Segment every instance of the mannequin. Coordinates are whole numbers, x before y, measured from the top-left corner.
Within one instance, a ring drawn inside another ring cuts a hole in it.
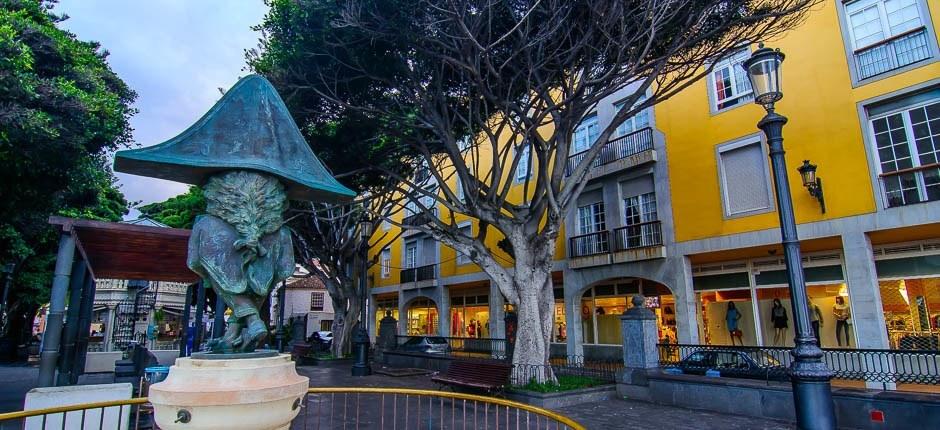
[[[779,299],[773,299],[770,315],[774,330],[773,346],[777,346],[785,342],[788,329],[788,316],[786,310]]]
[[[728,331],[733,345],[735,344],[734,339],[737,338],[742,347],[743,345],[742,332],[738,328],[738,322],[742,317],[741,313],[736,308],[735,303],[729,301],[725,317]]]
[[[823,315],[818,305],[815,304],[811,298],[809,302],[810,319],[813,332],[816,339],[817,346],[821,347],[820,329],[823,325]]]
[[[835,303],[833,307],[833,312],[836,322],[836,338],[839,346],[843,345],[841,334],[840,332],[844,332],[845,346],[850,346],[849,335],[849,321],[851,314],[850,308],[842,296],[837,296],[835,299]]]

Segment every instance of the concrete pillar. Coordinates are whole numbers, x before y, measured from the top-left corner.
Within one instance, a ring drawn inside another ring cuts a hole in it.
[[[378,311],[376,298],[373,294],[367,301],[367,317],[369,320],[369,324],[367,324],[368,332],[370,339],[378,340],[379,329],[374,322]]]
[[[398,305],[399,313],[399,321],[404,321],[404,323],[398,323],[398,334],[403,336],[408,334],[407,329],[409,320],[408,317],[408,311],[407,304],[405,300],[404,295],[399,291]]]
[[[842,239],[845,264],[846,280],[849,296],[849,301],[852,317],[852,336],[858,348],[871,349],[887,349],[889,345],[880,292],[871,242],[866,234],[860,231],[843,232]],[[826,330],[834,327],[834,322],[830,312],[823,311],[826,316]]]
[[[113,327],[115,323],[116,306],[108,306],[106,312],[104,320],[105,323],[103,337],[103,350],[109,352],[112,350],[113,334]]]
[[[658,334],[656,316],[651,310],[645,307],[645,298],[641,295],[635,295],[632,299],[633,307],[624,312],[620,318],[622,330],[623,353],[624,369],[618,382],[629,385],[640,386],[647,386],[647,370],[659,367]]]
[[[441,336],[450,336],[450,302],[449,289],[443,286],[437,287],[438,293],[437,295],[438,299],[437,308],[438,306],[438,321],[437,334]]]
[[[688,256],[678,256],[670,259],[673,272],[671,277],[674,285],[669,285],[676,301],[677,334],[679,343],[686,344],[700,344],[699,335],[698,320],[696,314],[696,308],[695,293],[693,287],[692,266]]]
[[[489,295],[489,305],[490,315],[489,319],[490,329],[490,333],[489,337],[503,339],[506,337],[505,326],[505,308],[506,302],[501,292],[497,286],[491,284]]]
[[[55,381],[55,372],[59,354],[61,337],[63,325],[66,298],[68,291],[70,276],[74,259],[75,247],[75,239],[70,231],[63,231],[60,236],[59,244],[51,292],[49,312],[47,316],[45,328],[43,335],[38,384],[39,388],[53,386]]]
[[[565,307],[566,329],[566,354],[570,357],[584,357],[583,345],[584,339],[583,340],[581,313],[581,294],[572,292],[566,282],[565,291]]]

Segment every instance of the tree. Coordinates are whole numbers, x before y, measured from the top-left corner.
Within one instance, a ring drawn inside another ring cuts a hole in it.
[[[0,176],[0,262],[16,264],[14,283],[10,296],[11,334],[17,335],[28,329],[26,321],[48,297],[57,239],[47,222],[49,215],[60,214],[117,221],[126,213],[127,203],[117,188],[109,168],[108,153],[131,142],[130,116],[135,112],[131,105],[136,95],[107,65],[107,53],[96,43],[77,40],[75,35],[56,26],[65,18],[51,13],[52,1],[26,0],[6,0],[0,6],[0,163],[4,166]]]
[[[625,119],[676,94],[708,74],[713,60],[755,42],[771,39],[801,23],[808,9],[819,0],[519,0],[501,1],[479,0],[274,0],[263,24],[262,50],[251,63],[263,65],[286,92],[299,91],[306,95],[299,103],[329,118],[364,117],[377,128],[375,136],[392,137],[412,166],[427,166],[428,175],[406,176],[377,165],[367,166],[394,181],[394,192],[405,196],[407,204],[425,212],[440,206],[443,213],[415,227],[467,256],[483,269],[519,314],[514,364],[547,365],[553,301],[550,271],[563,218],[573,207],[586,182],[586,173],[605,145],[592,145],[576,165],[567,166],[574,130],[599,101],[626,88],[632,89],[609,126],[600,131],[597,142],[606,142]],[[488,233],[505,239],[514,255],[508,268],[486,241]],[[453,214],[467,214],[481,225],[471,237],[460,230]],[[521,198],[510,192],[522,177]]]
[[[205,213],[206,207],[206,202],[201,189],[196,186],[191,186],[187,192],[160,202],[153,203],[141,206],[138,209],[143,215],[174,228],[191,229],[197,216]]]

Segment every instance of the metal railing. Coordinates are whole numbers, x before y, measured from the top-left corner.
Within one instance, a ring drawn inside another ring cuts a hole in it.
[[[880,175],[880,180],[882,188],[884,203],[886,207],[895,207],[922,202],[922,195],[927,197],[927,201],[931,200],[921,184],[929,183],[929,177],[940,171],[940,163],[933,163],[931,164],[884,173]],[[889,191],[889,182],[895,185]]]
[[[618,251],[662,245],[661,220],[646,222],[619,228],[614,230],[614,250]]]
[[[552,374],[557,377],[564,376],[578,377],[588,380],[594,385],[603,385],[615,383],[617,372],[624,368],[623,362],[614,360],[609,361],[592,359],[588,359],[583,356],[567,356],[563,357],[554,357],[549,360],[550,364],[542,365],[536,365],[514,364],[511,379],[515,383],[524,383],[530,381],[543,382]]]
[[[823,362],[834,372],[834,379],[862,381],[889,384],[907,384],[940,385],[940,351],[912,351],[900,350],[823,348]],[[660,365],[664,367],[677,367],[688,373],[701,373],[709,369],[719,370],[723,375],[762,379],[787,380],[787,370],[793,361],[790,347],[760,347],[670,344],[659,344]],[[700,361],[690,356],[702,351],[704,360]]]
[[[26,428],[53,429],[61,429],[70,428],[121,429],[128,428],[139,429],[140,423],[139,408],[148,402],[146,397],[121,400],[89,403],[37,409],[6,413],[0,413],[0,429]]]
[[[454,337],[427,336],[446,340],[448,347],[446,352],[433,353],[431,354],[438,356],[469,357],[480,358],[505,359],[507,357],[506,352],[506,339],[494,338]],[[411,339],[424,337],[426,336],[412,336],[396,335],[397,345],[396,351],[405,352],[423,352],[418,350],[410,351],[403,349],[403,345]]]
[[[584,426],[565,416],[539,407],[498,398],[451,392],[396,388],[334,387],[309,388],[305,401],[300,404],[301,411],[291,424],[290,429],[387,429],[433,428],[464,429],[561,429],[584,430]],[[132,408],[149,402],[146,397],[126,400],[82,404],[0,414],[0,426],[25,420],[34,420],[29,428],[54,429],[79,427],[102,429],[141,428],[135,417],[128,427],[123,426],[132,418]],[[113,412],[115,417],[105,416]],[[97,419],[97,426],[91,418]]]
[[[400,283],[405,283],[414,282],[437,279],[436,263],[435,264],[427,265],[413,268],[403,269],[400,272]]]
[[[930,51],[926,27],[917,28],[854,51],[854,55],[860,81],[861,80],[930,58]]]
[[[580,257],[608,253],[610,252],[610,232],[606,230],[577,236],[569,237],[569,255],[572,257]]]
[[[595,168],[645,151],[653,149],[652,129],[648,127],[623,136],[615,138],[607,142],[597,157],[591,164],[591,168]],[[589,150],[585,150],[569,156],[567,160],[566,169],[566,175],[570,175],[573,171],[584,159]]]
[[[437,207],[428,208],[426,211],[415,207],[408,209],[411,211],[416,212],[411,215],[404,217],[402,221],[402,225],[407,226],[418,226],[430,223],[437,215]]]

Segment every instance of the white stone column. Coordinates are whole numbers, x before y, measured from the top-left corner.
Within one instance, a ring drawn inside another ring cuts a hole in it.
[[[491,283],[489,294],[489,313],[490,311],[489,324],[490,328],[489,335],[490,338],[504,339],[506,337],[505,330],[505,302],[501,293],[498,287]]]
[[[851,315],[850,336],[854,341],[857,348],[870,349],[889,349],[889,343],[871,241],[863,231],[843,231],[842,238],[846,277]],[[877,370],[883,372],[894,372],[894,362],[885,357],[881,360],[872,360],[857,356],[850,359],[858,361],[858,366],[878,366]],[[877,389],[896,390],[895,382],[866,381],[866,388]],[[825,329],[834,330],[835,321],[832,317],[828,317]],[[831,311],[823,310],[824,315],[831,315]]]
[[[450,336],[450,303],[449,288],[442,286],[437,287],[438,292],[437,296],[438,298],[437,308],[438,306],[438,319],[437,334],[446,337]]]
[[[696,303],[690,259],[685,256],[670,258],[671,262],[673,283],[670,287],[676,302],[676,311],[678,344],[700,344],[699,338],[698,321],[696,313]]]
[[[103,342],[103,351],[111,351],[112,349],[113,335],[114,325],[116,321],[116,305],[114,306],[108,305],[106,313]]]
[[[565,307],[566,329],[566,339],[567,355],[583,357],[584,353],[583,348],[583,342],[581,313],[581,298],[577,291],[578,288],[573,286],[570,290],[566,282],[565,289]]]

